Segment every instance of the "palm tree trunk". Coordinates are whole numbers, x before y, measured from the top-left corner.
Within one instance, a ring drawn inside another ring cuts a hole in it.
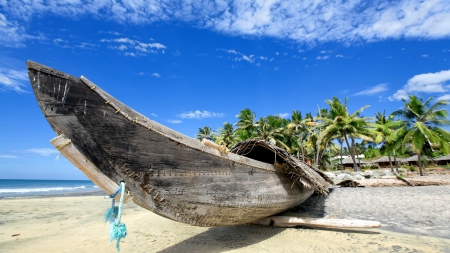
[[[421,154],[419,151],[418,156],[418,162],[419,168],[420,176],[423,176],[422,166],[421,159]]]
[[[340,164],[342,169],[343,163],[342,165],[342,161],[343,157],[342,159],[343,155],[343,144],[344,143],[340,142],[341,149],[340,156]]]
[[[319,142],[317,140],[316,155],[315,165],[318,169],[320,166],[320,158],[319,160],[320,154],[320,146],[321,146]]]
[[[389,164],[391,169],[391,172],[394,172],[393,169],[391,158],[390,152],[388,151]]]
[[[347,145],[347,147],[349,151],[353,161],[354,167],[353,165],[354,171],[357,171],[356,161],[355,156],[352,150],[352,149],[349,144],[347,136],[344,134],[345,141]]]
[[[356,169],[355,167],[354,165],[354,170],[357,171],[358,171],[358,169],[361,165],[361,163],[358,152],[357,151],[357,150],[354,139],[355,138],[351,137],[352,146],[355,157],[355,162],[357,158],[358,162],[356,164]],[[359,162],[359,166],[358,164]]]
[[[302,152],[302,161],[305,162],[304,150],[303,143],[303,133],[301,133],[300,136],[300,144]]]
[[[398,164],[396,158],[395,150],[393,150],[394,163],[397,175],[398,173],[399,175]]]

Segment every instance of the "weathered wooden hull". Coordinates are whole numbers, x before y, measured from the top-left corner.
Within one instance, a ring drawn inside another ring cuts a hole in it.
[[[131,109],[105,92],[83,77],[77,78],[28,60],[29,77],[39,105],[46,118],[57,135],[64,135],[71,140],[71,144],[93,165],[108,178],[114,182],[124,181],[129,192],[135,203],[162,216],[178,221],[194,225],[203,226],[235,225],[250,223],[283,211],[301,203],[311,195],[313,191],[293,182],[275,166],[231,153],[222,153],[195,140],[172,130],[149,119]]]

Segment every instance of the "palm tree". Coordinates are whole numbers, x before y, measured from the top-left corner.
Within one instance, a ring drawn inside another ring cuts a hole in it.
[[[255,127],[255,122],[256,114],[249,109],[247,108],[243,110],[237,115],[235,116],[238,118],[238,122],[235,124],[237,125],[239,130],[244,130],[250,133],[251,133],[254,131]]]
[[[302,160],[304,163],[305,159],[305,152],[303,144],[304,137],[307,135],[310,130],[308,124],[312,121],[310,120],[312,119],[308,118],[303,119],[302,116],[301,112],[297,111],[299,110],[294,110],[291,118],[291,122],[288,124],[288,128],[292,128],[295,130],[294,134],[298,135],[298,139],[294,142],[299,145],[302,153]],[[299,158],[299,152],[297,152],[297,158]]]
[[[450,126],[450,122],[447,118],[447,111],[445,108],[450,102],[446,100],[440,100],[433,104],[432,103],[435,98],[431,97],[424,101],[422,97],[419,98],[415,95],[409,95],[409,101],[402,99],[404,103],[404,108],[394,111],[393,114],[403,120],[407,127],[406,133],[402,143],[404,149],[408,143],[413,152],[415,152],[418,156],[418,160],[420,175],[423,176],[423,173],[421,159],[422,154],[430,155],[433,151],[433,149],[439,149],[445,153],[443,154],[448,154],[450,150],[450,133],[439,127],[446,126]]]
[[[203,139],[207,139],[211,141],[213,141],[215,135],[215,131],[212,131],[210,127],[206,126],[202,127],[204,128],[199,128],[199,130],[196,136],[199,141],[202,141]]]
[[[255,125],[255,132],[256,134],[254,138],[257,139],[266,141],[274,145],[280,146],[290,152],[290,148],[282,141],[283,137],[284,137],[282,133],[283,129],[283,125],[282,121],[283,119],[277,116],[270,116],[266,118],[260,118]]]
[[[362,107],[352,114],[349,114],[347,108],[347,98],[343,105],[338,98],[334,97],[330,100],[324,101],[330,106],[329,115],[326,117],[319,117],[316,119],[320,120],[320,124],[324,129],[320,134],[319,139],[319,143],[328,143],[334,139],[340,138],[342,137],[345,141],[353,161],[355,171],[358,169],[354,150],[347,139],[351,138],[354,139],[354,138],[366,140],[372,140],[369,127],[370,127],[369,118],[364,117],[360,117],[360,113],[369,106],[367,105]]]
[[[225,122],[223,128],[219,128],[219,135],[217,138],[217,140],[218,142],[223,141],[227,147],[229,147],[233,145],[236,141],[234,130],[234,126],[231,124],[227,122]]]
[[[374,143],[378,144],[382,143],[381,149],[387,152],[391,169],[393,171],[391,156],[391,150],[393,153],[394,159],[394,163],[398,172],[397,162],[396,159],[395,152],[401,145],[402,139],[406,129],[404,122],[394,120],[394,115],[385,116],[385,110],[383,113],[379,112],[375,115],[375,120],[373,132],[374,136]]]

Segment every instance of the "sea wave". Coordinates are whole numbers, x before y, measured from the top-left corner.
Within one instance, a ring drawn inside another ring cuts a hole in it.
[[[8,189],[0,189],[0,194],[3,193],[22,193],[41,192],[60,191],[64,191],[77,190],[84,189],[87,187],[83,186],[78,186],[80,187],[60,187],[40,188],[28,188]]]

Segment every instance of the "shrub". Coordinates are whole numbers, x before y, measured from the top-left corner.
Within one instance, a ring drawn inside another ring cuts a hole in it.
[[[412,172],[414,172],[418,170],[417,168],[413,166],[409,166],[408,169]]]

